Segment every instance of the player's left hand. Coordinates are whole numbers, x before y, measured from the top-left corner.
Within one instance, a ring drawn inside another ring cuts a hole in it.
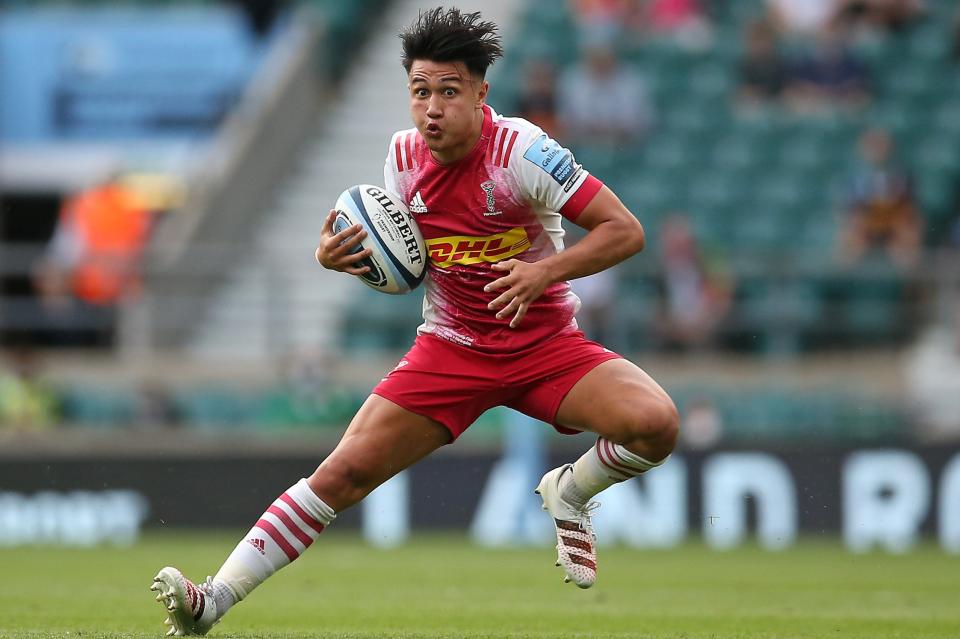
[[[499,311],[495,314],[498,320],[514,314],[509,326],[516,329],[525,315],[530,304],[542,295],[550,283],[546,269],[538,263],[530,263],[515,259],[509,259],[492,265],[492,270],[508,273],[486,285],[484,289],[487,292],[507,289],[487,305],[489,309]]]

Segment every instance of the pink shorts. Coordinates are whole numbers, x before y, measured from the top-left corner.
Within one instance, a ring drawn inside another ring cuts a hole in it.
[[[394,369],[371,391],[410,411],[432,419],[444,425],[451,432],[451,441],[455,440],[486,410],[501,405],[509,407],[552,425],[561,433],[570,434],[578,432],[558,425],[554,420],[563,398],[584,375],[603,362],[619,358],[619,355],[588,339],[579,331],[569,331],[553,337],[534,348],[515,353],[501,354],[487,354],[429,335],[418,335],[413,346]]]

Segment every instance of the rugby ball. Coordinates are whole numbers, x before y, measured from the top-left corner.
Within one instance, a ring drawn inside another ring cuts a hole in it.
[[[359,276],[365,284],[378,291],[390,294],[405,294],[417,287],[425,277],[427,252],[422,235],[407,207],[400,198],[378,186],[363,184],[347,188],[338,198],[334,207],[336,214],[333,231],[337,233],[358,223],[367,231],[367,236],[352,252],[370,249],[372,254],[360,262],[357,266],[368,266],[370,270]]]

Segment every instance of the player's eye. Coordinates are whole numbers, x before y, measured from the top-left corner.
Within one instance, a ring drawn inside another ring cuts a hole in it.
[[[455,96],[457,92],[456,90],[451,88],[446,88],[448,89],[444,89],[443,93],[445,97],[451,97]]]
[[[414,93],[415,97],[421,97],[419,98],[426,97],[428,93],[428,92],[425,88],[416,88],[418,89],[414,89]]]

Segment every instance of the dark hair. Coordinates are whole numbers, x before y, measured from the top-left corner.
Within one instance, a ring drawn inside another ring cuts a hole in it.
[[[504,54],[496,23],[480,20],[480,12],[464,13],[455,8],[446,9],[438,7],[418,14],[417,20],[399,34],[403,45],[402,63],[408,74],[415,60],[428,60],[436,62],[462,62],[475,77],[483,78],[489,65]]]

